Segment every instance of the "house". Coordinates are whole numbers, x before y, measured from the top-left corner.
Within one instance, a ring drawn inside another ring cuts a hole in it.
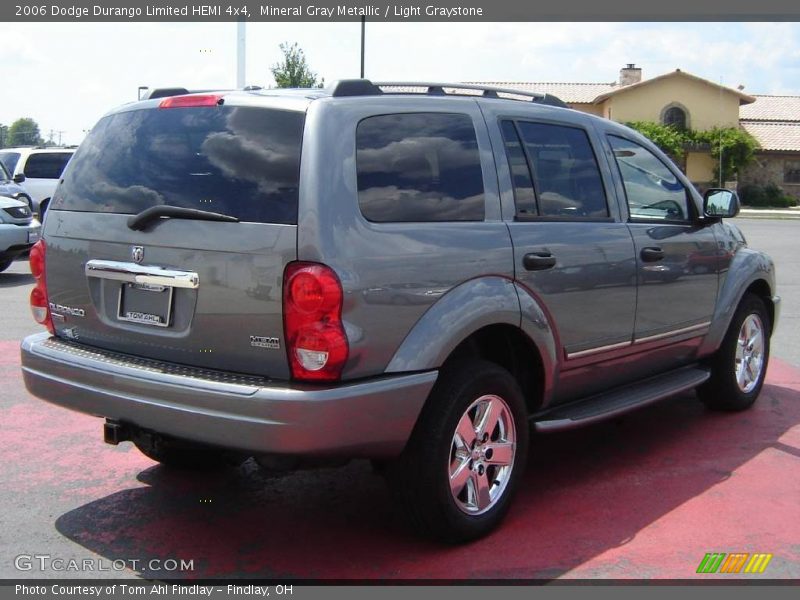
[[[642,79],[642,69],[629,64],[620,70],[619,80],[608,83],[496,82],[480,82],[485,85],[552,94],[560,98],[572,108],[620,122],[649,121],[670,124],[680,128],[703,130],[742,126],[754,136],[761,146],[754,164],[743,174],[741,182],[768,181],[777,180],[787,193],[800,194],[800,97],[754,96],[677,69],[650,79]],[[682,166],[691,181],[701,188],[717,185],[714,173],[716,164],[708,147],[688,147]]]
[[[740,184],[755,184],[762,185],[773,183],[782,188],[785,193],[800,199],[800,96],[779,96],[755,95],[756,101],[742,109],[740,115],[741,126],[758,140],[760,147],[752,164],[747,166],[740,177]]]

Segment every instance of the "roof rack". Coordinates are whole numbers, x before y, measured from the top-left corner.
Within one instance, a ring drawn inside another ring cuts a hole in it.
[[[427,95],[457,95],[480,96],[486,98],[498,98],[533,102],[539,104],[568,108],[566,103],[554,95],[513,89],[460,83],[406,82],[372,82],[366,79],[348,79],[334,82],[329,89],[332,96],[336,97],[347,96],[361,96],[387,94]],[[480,94],[464,93],[469,92],[481,92]],[[423,91],[412,91],[415,87]]]

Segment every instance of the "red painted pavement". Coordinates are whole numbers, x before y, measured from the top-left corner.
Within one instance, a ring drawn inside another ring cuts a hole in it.
[[[463,547],[445,547],[417,539],[396,515],[382,479],[361,461],[343,468],[297,473],[277,478],[263,474],[251,462],[224,474],[175,474],[154,464],[128,444],[115,448],[102,444],[101,421],[46,404],[26,394],[19,371],[18,342],[0,342],[0,421],[3,430],[0,448],[0,488],[20,502],[36,502],[37,523],[27,525],[70,540],[75,556],[136,559],[177,557],[194,560],[194,577],[391,578],[709,578],[694,572],[706,552],[767,552],[775,555],[764,574],[738,577],[800,578],[800,370],[773,359],[762,396],[754,409],[737,415],[707,412],[691,393],[585,430],[536,438],[524,482],[504,525],[488,538]]]

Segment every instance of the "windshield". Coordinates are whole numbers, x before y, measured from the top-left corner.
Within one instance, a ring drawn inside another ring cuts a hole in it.
[[[0,162],[7,172],[8,173],[13,174],[17,163],[20,157],[20,154],[15,152],[0,152]]]
[[[297,224],[300,153],[305,113],[250,107],[215,106],[211,107],[141,109],[114,114],[102,119],[82,143],[63,174],[63,180],[52,200],[52,209],[110,213],[136,214],[150,207],[162,205],[204,210],[234,216],[241,221],[288,224]]]

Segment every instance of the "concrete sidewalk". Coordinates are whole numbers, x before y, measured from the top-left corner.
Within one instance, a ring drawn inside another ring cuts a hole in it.
[[[795,207],[793,208],[780,209],[758,208],[742,208],[739,214],[740,217],[755,218],[800,219],[800,207]]]

